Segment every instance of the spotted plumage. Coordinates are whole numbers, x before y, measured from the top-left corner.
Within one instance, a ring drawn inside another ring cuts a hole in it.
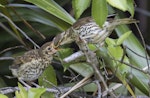
[[[99,45],[103,44],[104,41],[112,32],[118,25],[127,24],[135,23],[138,22],[134,19],[128,18],[120,19],[108,18],[106,22],[103,24],[102,28],[97,25],[95,21],[90,17],[86,17],[86,18],[79,19],[78,21],[73,24],[73,26],[64,32],[56,36],[53,41],[54,41],[55,45],[57,45],[57,46],[72,42],[77,40],[75,36],[79,36],[82,40],[84,40],[88,43],[96,44]]]
[[[78,33],[81,39],[85,40],[88,43],[96,44],[101,45],[103,42],[112,32],[118,25],[127,24],[134,23],[138,22],[134,19],[128,18],[120,19],[116,19],[108,18],[108,20],[103,24],[102,28],[98,25],[96,23],[91,17],[88,17],[81,19],[74,24],[72,30],[73,28],[73,32],[76,33]]]
[[[29,50],[31,51],[26,52],[21,56],[16,57],[12,65],[11,67],[10,65],[10,70],[11,70],[13,75],[19,79],[21,80],[28,81],[36,80],[42,73],[46,67],[50,64],[53,58],[53,54],[57,51],[53,48],[53,44],[50,42],[49,42],[45,44],[39,49]]]

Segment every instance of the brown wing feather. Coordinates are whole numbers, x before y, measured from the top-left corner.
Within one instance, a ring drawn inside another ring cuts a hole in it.
[[[10,65],[10,69],[17,69],[18,68],[23,64],[27,62],[29,62],[33,59],[38,59],[39,58],[39,54],[37,49],[33,50],[31,50],[27,52],[26,52],[21,56],[14,57],[16,58],[15,59],[12,65],[11,67]]]

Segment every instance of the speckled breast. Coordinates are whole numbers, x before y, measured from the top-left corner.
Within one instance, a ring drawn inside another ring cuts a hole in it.
[[[105,33],[105,30],[101,29],[94,21],[92,22],[90,22],[80,26],[79,28],[74,28],[75,30],[74,29],[75,33],[78,33],[82,39],[84,39],[87,43],[91,43],[95,44],[99,42],[102,36],[105,35],[106,31]]]
[[[25,81],[31,81],[35,80],[41,75],[44,70],[49,64],[49,62],[47,61],[44,60],[46,59],[39,59],[37,60],[33,60],[30,62],[28,62],[22,65],[18,70],[18,78]]]

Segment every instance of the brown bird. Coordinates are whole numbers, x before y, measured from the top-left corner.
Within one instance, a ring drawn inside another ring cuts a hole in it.
[[[53,47],[53,43],[49,42],[45,44],[39,49],[29,50],[31,51],[26,52],[21,56],[16,57],[12,65],[11,67],[10,65],[10,69],[12,72],[12,74],[20,80],[27,81],[31,81],[35,80],[41,75],[44,70],[51,62],[53,58],[53,54],[55,54],[57,50],[56,51]]]
[[[103,44],[104,40],[109,36],[116,27],[123,24],[127,24],[136,23],[137,21],[137,20],[130,18],[119,19],[109,18],[107,20],[103,25],[102,28],[97,25],[95,21],[91,17],[87,17],[85,18],[79,19],[78,21],[74,23],[72,27],[60,34],[55,37],[53,41],[54,41],[55,46],[64,45],[62,44],[70,43],[74,41],[76,41],[76,37],[74,36],[78,35],[80,38],[81,39],[87,42],[87,43],[91,43],[94,44],[99,45]]]

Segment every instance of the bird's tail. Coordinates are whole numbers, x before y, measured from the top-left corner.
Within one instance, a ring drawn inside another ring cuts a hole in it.
[[[120,25],[127,24],[138,23],[139,21],[135,19],[131,18],[125,18],[123,19],[115,19],[109,20],[109,23],[107,24],[105,24],[105,28],[109,30],[109,31],[113,31],[116,27]]]
[[[115,19],[111,21],[113,22],[109,22],[115,25],[116,26],[125,24],[138,23],[139,21],[135,19],[131,18],[126,18],[122,19]]]

